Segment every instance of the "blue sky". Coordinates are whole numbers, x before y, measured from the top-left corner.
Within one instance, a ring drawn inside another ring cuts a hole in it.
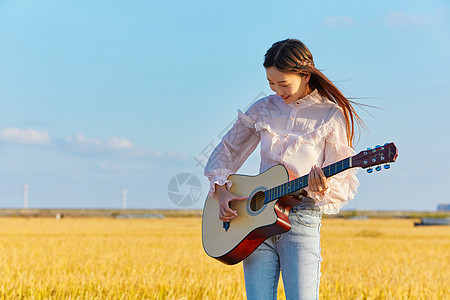
[[[202,183],[202,196],[191,208],[201,208],[208,188],[208,183],[195,159],[210,143],[217,144],[218,136],[255,97],[271,94],[262,65],[264,53],[276,41],[287,38],[299,38],[310,48],[317,66],[349,96],[361,103],[377,106],[382,109],[369,109],[369,114],[359,110],[370,131],[363,133],[355,151],[394,140],[399,149],[399,158],[390,170],[369,175],[361,169],[358,176],[361,183],[358,196],[344,208],[388,210],[434,210],[437,204],[450,202],[444,191],[449,179],[445,148],[449,148],[447,119],[450,111],[450,6],[448,1],[384,1],[380,3],[353,1],[229,1],[217,3],[209,1],[132,1],[0,1],[0,207],[23,207],[23,184],[29,184],[29,208],[120,208],[122,190],[127,189],[128,208],[179,208],[168,199],[167,188],[171,179],[179,173],[193,173]],[[256,151],[238,173],[256,174],[260,168]]]

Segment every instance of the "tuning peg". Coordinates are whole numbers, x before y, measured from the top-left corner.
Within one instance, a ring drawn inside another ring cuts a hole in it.
[[[376,169],[376,171],[380,171],[381,170],[381,166],[377,166]]]
[[[380,148],[381,146],[380,145],[376,145],[375,148]]]
[[[367,171],[368,173],[372,173],[373,171],[373,169],[372,168],[368,168]]]
[[[389,169],[390,167],[389,163],[388,165],[387,163],[385,166],[384,164],[384,169]]]
[[[385,143],[384,146],[388,145],[390,143]]]
[[[371,147],[368,147],[367,150],[371,150]]]

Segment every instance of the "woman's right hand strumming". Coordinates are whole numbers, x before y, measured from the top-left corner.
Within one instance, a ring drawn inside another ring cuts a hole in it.
[[[224,222],[228,222],[232,219],[237,216],[237,211],[231,209],[230,206],[230,202],[233,201],[238,200],[242,200],[240,201],[247,199],[246,197],[242,197],[234,194],[227,190],[226,186],[225,185],[221,186],[216,184],[215,187],[215,192],[213,198],[219,201],[219,219]]]

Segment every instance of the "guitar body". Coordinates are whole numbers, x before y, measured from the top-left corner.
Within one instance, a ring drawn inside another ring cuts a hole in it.
[[[300,195],[302,189],[308,186],[308,174],[289,181],[288,171],[283,165],[279,164],[256,176],[251,176],[232,174],[227,178],[233,182],[230,191],[234,194],[248,198],[244,201],[231,201],[231,208],[237,212],[238,216],[226,223],[219,220],[219,204],[217,200],[208,197],[205,203],[202,220],[202,239],[205,252],[210,256],[226,264],[235,264],[244,259],[269,237],[273,235],[288,232],[291,227],[288,217],[291,207],[301,202],[288,195]],[[394,143],[387,143],[382,146],[378,145],[363,151],[356,155],[344,159],[322,168],[325,177],[329,177],[351,168],[359,167],[367,170],[369,174],[373,172],[372,166],[376,166],[375,170],[379,172],[384,164],[384,169],[390,169],[390,162],[395,162],[399,152]]]
[[[204,250],[208,255],[221,261],[227,264],[234,264],[239,262],[252,253],[264,240],[273,235],[287,232],[291,227],[288,217],[289,211],[292,206],[301,202],[288,201],[285,197],[268,203],[260,207],[250,204],[256,193],[273,188],[288,181],[288,173],[286,169],[283,165],[277,165],[256,176],[252,176],[233,174],[228,177],[233,183],[230,189],[231,193],[241,196],[248,197],[248,199],[241,201],[233,201],[232,209],[237,211],[238,216],[231,220],[228,229],[224,228],[224,222],[219,219],[219,205],[218,201],[210,197],[207,198],[204,206],[202,222],[202,238]]]

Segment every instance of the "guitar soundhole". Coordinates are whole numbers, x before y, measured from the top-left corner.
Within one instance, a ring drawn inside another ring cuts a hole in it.
[[[265,196],[264,192],[260,191],[261,192],[258,192],[251,198],[250,203],[250,208],[252,212],[256,212],[263,208],[264,204]]]

